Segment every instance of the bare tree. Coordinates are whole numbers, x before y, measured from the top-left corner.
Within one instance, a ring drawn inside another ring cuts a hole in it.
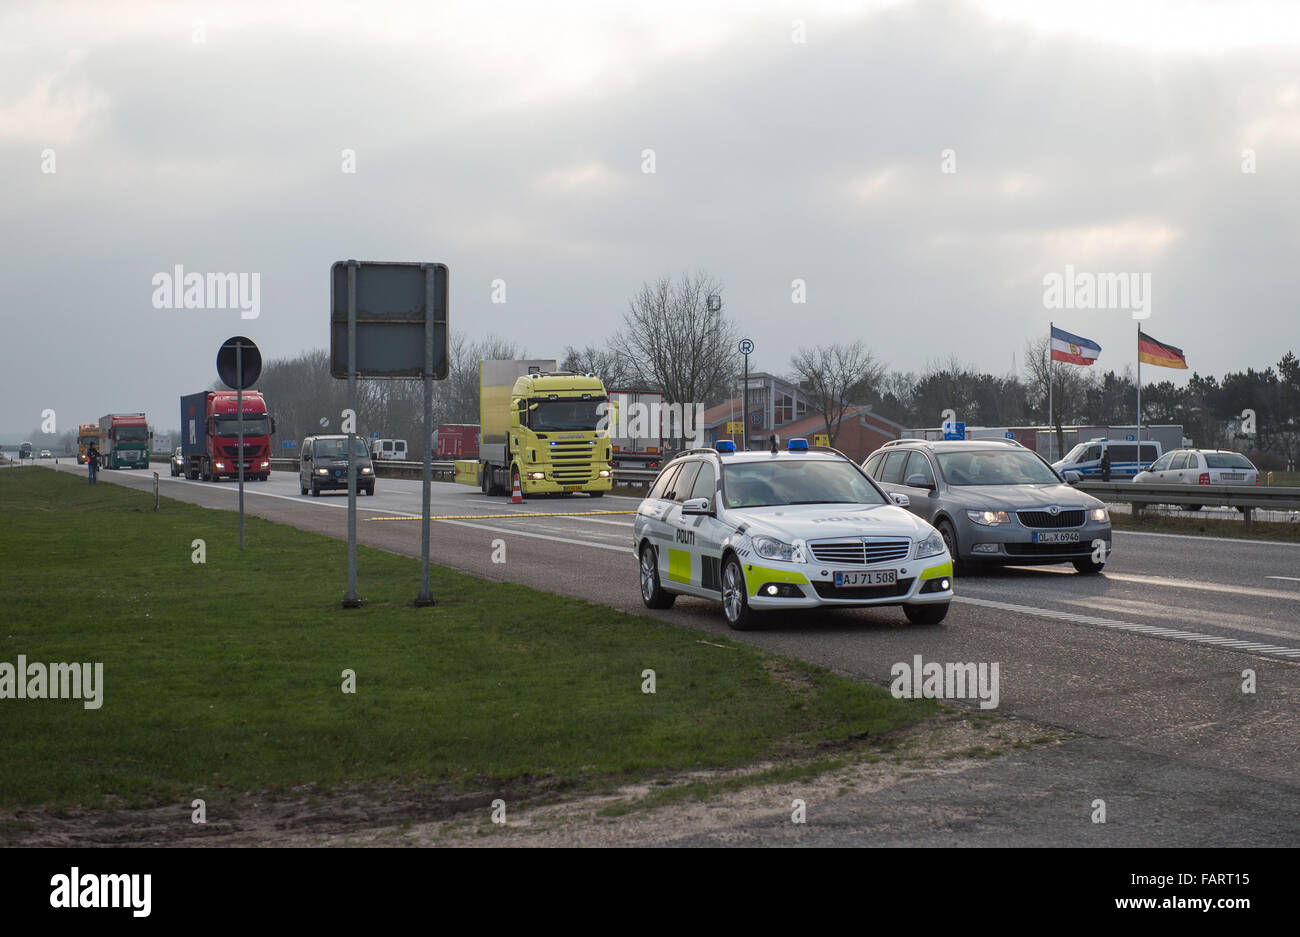
[[[725,394],[735,372],[738,338],[734,325],[726,317],[719,301],[717,309],[709,309],[709,296],[721,296],[721,285],[703,271],[684,275],[676,282],[665,276],[653,284],[645,283],[631,301],[615,343],[629,377],[639,385],[660,388],[668,403],[705,403]]]
[[[583,373],[591,373],[602,379],[607,389],[619,389],[624,388],[633,381],[628,364],[624,356],[613,346],[603,350],[589,345],[580,350],[572,346],[565,346],[565,356],[560,366],[561,370]]]
[[[791,362],[798,382],[809,388],[814,411],[823,416],[830,443],[834,447],[845,413],[853,404],[849,394],[858,394],[860,402],[876,395],[885,374],[885,367],[877,361],[861,340],[849,344],[834,344],[800,349]]]

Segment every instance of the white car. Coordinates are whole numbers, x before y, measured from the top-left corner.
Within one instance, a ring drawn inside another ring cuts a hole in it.
[[[1229,450],[1178,449],[1161,456],[1148,469],[1134,477],[1134,483],[1205,485],[1232,485],[1253,486],[1258,483],[1258,471],[1245,455]],[[1200,509],[1202,504],[1184,505],[1185,510],[1195,511]]]
[[[934,527],[906,510],[907,496],[888,496],[853,462],[833,449],[810,449],[804,439],[791,439],[786,450],[738,452],[730,441],[719,442],[717,449],[687,449],[667,464],[639,508],[634,523],[634,549],[638,558],[642,599],[647,608],[666,609],[682,594],[720,600],[729,626],[740,631],[756,626],[759,611],[812,607],[901,605],[910,622],[936,625],[944,619],[953,596],[953,563],[941,535]]]

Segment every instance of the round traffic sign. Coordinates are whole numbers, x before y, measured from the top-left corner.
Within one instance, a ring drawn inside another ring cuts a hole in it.
[[[219,350],[216,362],[219,377],[229,387],[236,390],[247,390],[259,379],[262,366],[262,360],[259,349],[249,338],[236,336],[225,341]]]
[[[752,340],[747,338],[740,341],[739,348],[741,354],[746,355],[752,354],[755,346]]]

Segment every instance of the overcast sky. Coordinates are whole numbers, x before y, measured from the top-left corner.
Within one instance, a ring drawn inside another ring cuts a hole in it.
[[[982,370],[1005,374],[1050,321],[1101,344],[1101,368],[1134,366],[1135,322],[1127,309],[1045,309],[1043,276],[1066,271],[1151,274],[1150,334],[1182,349],[1201,374],[1269,365],[1300,343],[1300,17],[1293,2],[905,2],[401,3],[41,3],[0,6],[0,250],[3,254],[0,433],[26,433],[53,407],[62,431],[111,411],[146,410],[161,430],[178,424],[178,396],[208,386],[221,340],[246,333],[269,359],[328,346],[328,268],[337,259],[440,261],[450,265],[452,327],[476,338],[494,332],[520,341],[534,357],[560,357],[564,345],[604,344],[642,281],[702,268],[723,282],[726,309],[758,346],[750,367],[784,373],[797,345],[863,339],[891,369],[916,370],[951,353]],[[180,264],[187,272],[260,274],[260,316],[242,320],[238,309],[155,309],[153,277]],[[1191,373],[1144,367],[1143,378],[1182,381]],[[791,302],[793,280],[806,282],[806,304]],[[506,303],[491,302],[495,279],[505,280]],[[355,172],[344,172],[344,150],[355,151]]]

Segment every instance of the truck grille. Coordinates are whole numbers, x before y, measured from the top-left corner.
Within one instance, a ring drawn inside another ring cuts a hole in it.
[[[1084,520],[1084,510],[1062,510],[1057,515],[1052,515],[1045,511],[1022,510],[1017,512],[1017,517],[1023,526],[1038,528],[1059,528],[1074,527],[1082,525]]]
[[[910,551],[910,541],[904,540],[843,539],[837,540],[814,541],[809,545],[813,555],[819,562],[836,565],[868,565],[906,558]]]

